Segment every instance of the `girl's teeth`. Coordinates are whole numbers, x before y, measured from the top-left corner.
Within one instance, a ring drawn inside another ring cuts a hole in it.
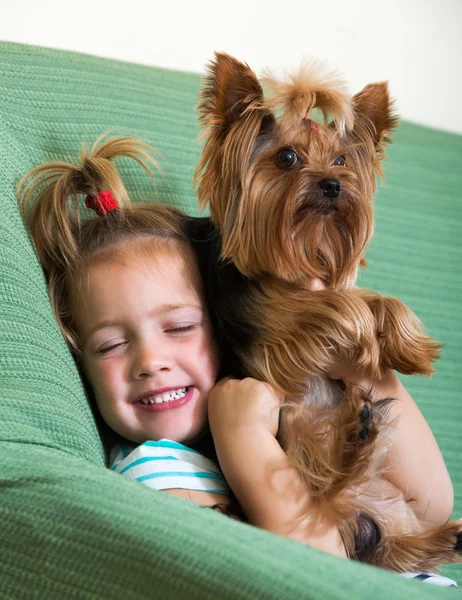
[[[150,404],[158,404],[164,402],[169,402],[173,400],[179,399],[185,396],[188,388],[180,388],[182,389],[172,390],[171,392],[160,395],[152,396],[144,398],[140,401],[145,405]]]

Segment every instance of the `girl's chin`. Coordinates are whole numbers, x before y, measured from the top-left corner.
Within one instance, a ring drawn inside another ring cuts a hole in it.
[[[132,440],[134,443],[141,444],[147,441],[158,441],[162,439],[167,439],[184,445],[190,447],[194,447],[206,439],[210,431],[208,423],[204,426],[200,427],[195,427],[192,423],[190,427],[169,427],[168,424],[164,427],[147,427],[138,432],[131,432],[131,436],[126,438]]]
[[[166,429],[164,430],[158,430],[152,433],[149,439],[153,441],[158,441],[162,439],[167,439],[171,441],[179,443],[189,447],[193,447],[203,439],[207,430],[202,429],[198,432],[193,430],[185,431],[174,429]],[[144,441],[148,441],[146,438]]]
[[[199,431],[199,432],[194,434],[190,434],[187,436],[183,437],[183,440],[174,440],[185,445],[193,447],[202,441],[203,441],[206,436],[210,431],[208,424]]]
[[[130,440],[134,443],[141,444],[147,441],[155,441],[166,439],[191,447],[200,442],[210,432],[207,420],[207,403],[198,402],[199,398],[199,391],[192,386],[181,403],[174,401],[167,403],[148,405],[137,403],[132,404],[134,411],[131,431],[127,431],[126,439]]]

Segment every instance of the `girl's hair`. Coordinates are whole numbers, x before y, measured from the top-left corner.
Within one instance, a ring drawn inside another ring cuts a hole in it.
[[[149,153],[155,151],[152,147],[131,137],[115,137],[104,140],[102,135],[88,153],[84,144],[81,150],[79,166],[61,162],[51,162],[35,168],[24,177],[18,187],[19,202],[48,282],[50,297],[57,321],[72,352],[78,359],[81,354],[73,321],[70,303],[73,286],[78,286],[82,269],[93,258],[107,259],[115,253],[121,253],[121,245],[128,243],[131,251],[134,242],[140,243],[140,253],[147,242],[160,240],[185,246],[189,243],[183,228],[184,216],[180,211],[162,204],[142,204],[132,205],[118,172],[112,161],[118,157],[129,157],[135,160],[152,176],[149,165],[156,167],[156,162]],[[118,201],[120,207],[100,216],[83,219],[79,207],[79,194],[97,196],[100,192],[109,188]]]

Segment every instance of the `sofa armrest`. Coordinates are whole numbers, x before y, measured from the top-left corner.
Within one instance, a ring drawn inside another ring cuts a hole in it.
[[[22,598],[124,600],[167,598],[195,600],[278,598],[350,599],[354,597],[424,599],[445,597],[446,593],[355,562],[342,560],[233,520],[184,500],[151,489],[68,453],[38,445],[2,442],[1,447],[2,462],[0,516],[1,523],[0,536],[1,567],[0,588],[2,598]]]

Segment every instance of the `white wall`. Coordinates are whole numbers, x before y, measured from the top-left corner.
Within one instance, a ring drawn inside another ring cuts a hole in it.
[[[247,62],[258,72],[264,67],[279,68],[296,67],[304,56],[317,56],[345,74],[352,92],[356,92],[369,82],[388,79],[400,113],[406,119],[430,126],[462,133],[462,0],[229,0],[225,2],[218,0],[82,0],[75,2],[56,0],[2,0],[0,11],[0,39],[71,50],[170,68],[201,72],[215,50],[223,50]]]

